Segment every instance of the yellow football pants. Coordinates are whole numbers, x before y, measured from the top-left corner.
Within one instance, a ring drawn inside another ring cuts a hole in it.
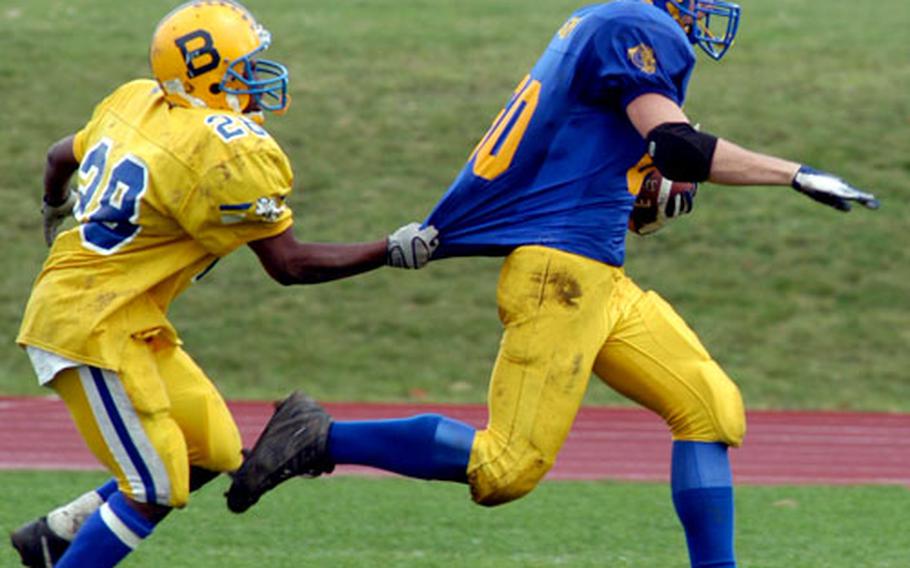
[[[169,345],[155,347],[152,343],[132,339],[124,368],[117,372],[86,366],[71,368],[60,372],[50,384],[66,404],[79,431],[96,458],[118,479],[119,490],[135,501],[173,507],[184,507],[189,497],[189,469],[191,465],[215,472],[236,471],[242,460],[240,434],[223,398],[203,372],[181,348]]]
[[[497,287],[497,300],[504,331],[488,391],[489,423],[476,434],[467,474],[475,502],[490,506],[513,500],[531,491],[550,469],[571,428],[592,371],[616,391],[659,414],[668,423],[674,439],[740,445],[745,431],[745,416],[739,390],[707,352],[695,334],[663,299],[653,292],[643,292],[621,269],[555,249],[538,246],[516,248],[505,260]]]

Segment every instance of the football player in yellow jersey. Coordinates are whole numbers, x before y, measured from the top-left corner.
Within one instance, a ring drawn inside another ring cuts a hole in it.
[[[190,492],[222,472],[232,472],[242,464],[241,441],[237,426],[218,391],[185,351],[166,314],[171,301],[223,257],[244,244],[251,246],[269,275],[282,284],[318,283],[354,275],[386,265],[419,269],[435,248],[435,229],[411,223],[384,239],[356,244],[298,243],[292,232],[292,213],[286,202],[293,180],[287,156],[262,126],[264,110],[282,114],[289,105],[287,69],[259,56],[270,45],[270,35],[245,8],[233,2],[208,0],[185,3],[163,18],[154,33],[149,56],[154,80],[137,80],[123,85],[100,103],[84,128],[52,145],[44,174],[44,228],[50,254],[32,290],[17,341],[26,349],[41,383],[50,387],[64,400],[82,436],[99,461],[115,476],[110,482],[12,533],[12,540],[26,566],[110,567],[130,553],[173,508],[186,506]],[[57,235],[60,222],[72,212],[78,226]],[[73,173],[78,179],[78,192],[67,189]]]

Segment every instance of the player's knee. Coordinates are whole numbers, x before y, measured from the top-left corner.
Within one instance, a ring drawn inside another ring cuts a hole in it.
[[[555,456],[548,455],[529,445],[522,451],[518,451],[514,448],[505,448],[492,460],[481,464],[470,472],[468,476],[473,500],[480,505],[491,506],[503,504],[520,498],[532,491],[550,470],[555,460]]]
[[[175,480],[170,490],[170,493],[164,498],[159,501],[167,506],[173,508],[181,509],[187,506],[190,497],[189,476],[187,476],[179,480]]]
[[[242,463],[243,457],[241,444],[236,444],[230,443],[217,446],[212,448],[204,463],[200,463],[198,467],[214,472],[224,473],[236,471]]]
[[[507,503],[518,499],[530,493],[544,477],[554,462],[539,455],[524,461],[521,465],[504,477],[495,479],[482,486],[472,484],[472,497],[476,503],[485,506],[494,506]]]
[[[730,446],[737,447],[742,444],[746,428],[746,420],[742,396],[736,384],[725,375],[714,363],[702,369],[702,379],[698,384],[702,385],[696,396],[682,397],[678,403],[663,414],[673,432],[674,439],[710,442],[722,442]]]
[[[743,401],[740,391],[732,381],[728,381],[723,387],[724,391],[720,397],[721,403],[717,405],[715,412],[715,420],[717,424],[717,436],[719,440],[730,446],[737,447],[742,444],[746,429],[746,420]]]
[[[191,453],[192,467],[217,473],[227,473],[235,471],[239,468],[243,461],[242,444],[239,433],[228,430],[219,435],[210,437],[208,443],[197,445]],[[193,479],[189,482],[193,485]],[[198,472],[197,476],[202,474]]]

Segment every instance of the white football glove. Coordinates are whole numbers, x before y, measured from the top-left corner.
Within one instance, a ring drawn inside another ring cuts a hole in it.
[[[873,194],[863,192],[853,187],[840,178],[828,173],[816,170],[803,164],[794,177],[791,184],[794,189],[819,202],[845,212],[850,211],[852,200],[870,209],[879,209],[880,203]]]
[[[387,264],[393,267],[409,269],[420,269],[428,263],[433,252],[438,246],[438,231],[431,225],[422,228],[420,223],[414,222],[401,227],[389,236],[387,240]]]
[[[48,247],[52,246],[60,226],[65,219],[72,214],[77,201],[77,197],[75,191],[68,191],[64,201],[58,205],[50,205],[42,198],[42,209],[44,238]]]

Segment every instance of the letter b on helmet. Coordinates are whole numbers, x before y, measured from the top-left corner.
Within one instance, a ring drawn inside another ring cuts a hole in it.
[[[207,31],[199,29],[179,37],[174,42],[180,50],[186,63],[188,77],[193,78],[218,68],[221,60],[219,52],[215,49],[211,35]]]

